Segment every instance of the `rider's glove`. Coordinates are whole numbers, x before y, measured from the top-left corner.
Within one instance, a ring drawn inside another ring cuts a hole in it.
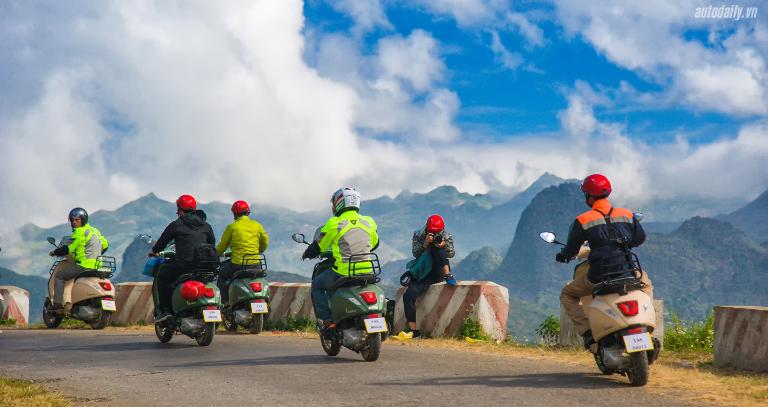
[[[445,281],[448,286],[454,286],[457,284],[456,280],[452,274],[448,274],[444,276]]]
[[[555,257],[555,260],[558,262],[562,263],[566,263],[568,262],[568,258],[565,256],[563,252],[558,252]]]

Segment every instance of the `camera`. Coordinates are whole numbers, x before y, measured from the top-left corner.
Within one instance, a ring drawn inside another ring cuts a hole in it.
[[[444,239],[445,238],[441,235],[436,235],[438,236],[435,236],[433,241],[435,245],[442,243]]]

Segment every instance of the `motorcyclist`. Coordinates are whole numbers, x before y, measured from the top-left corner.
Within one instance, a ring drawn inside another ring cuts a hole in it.
[[[231,247],[231,258],[222,263],[217,282],[224,305],[228,302],[228,288],[231,277],[236,270],[243,265],[243,256],[252,255],[257,255],[264,252],[268,246],[268,236],[263,227],[260,223],[249,218],[250,208],[245,201],[239,200],[233,203],[231,210],[234,217],[234,222],[228,225],[225,229],[218,244],[216,249],[219,256],[223,255],[227,248]],[[254,263],[253,267],[259,267],[260,263]]]
[[[64,260],[59,263],[55,272],[53,308],[58,309],[62,308],[62,301],[66,281],[74,279],[82,272],[98,268],[97,258],[107,251],[109,245],[107,240],[98,229],[90,225],[87,210],[77,207],[70,211],[68,217],[72,230],[69,244],[57,248],[49,253],[50,256],[64,256],[70,253],[73,261]]]
[[[190,269],[198,259],[201,249],[205,249],[207,244],[215,253],[215,238],[212,228],[206,221],[206,215],[204,211],[196,209],[196,200],[190,195],[182,195],[176,200],[178,218],[169,224],[156,242],[148,256],[152,257],[156,256],[173,240],[175,244],[175,260],[164,263],[159,269],[156,281],[158,285],[159,307],[155,321],[160,322],[170,318],[172,314],[171,307],[172,283],[183,274],[188,273]]]
[[[337,280],[350,274],[349,267],[350,256],[372,252],[378,247],[379,241],[376,222],[370,217],[359,214],[361,199],[360,195],[355,189],[348,187],[343,187],[333,193],[331,199],[331,210],[334,216],[328,219],[324,226],[318,229],[312,242],[302,255],[302,259],[315,258],[323,251],[332,251],[334,260],[325,264],[326,269],[316,275],[311,284],[312,297],[316,316],[322,323],[322,330],[333,329],[335,325],[332,320],[332,313],[328,302],[327,291],[331,289]],[[358,265],[355,271],[356,275],[363,274],[366,268]]]
[[[456,280],[450,272],[449,258],[453,257],[455,253],[453,238],[445,229],[444,219],[439,214],[433,214],[428,218],[424,227],[415,231],[412,240],[412,253],[415,259],[414,264],[417,268],[424,261],[423,256],[428,255],[429,270],[425,270],[426,275],[420,280],[411,275],[407,284],[407,288],[403,296],[404,310],[409,330],[413,333],[413,337],[421,337],[421,332],[417,329],[416,318],[416,300],[433,284],[444,281],[449,285],[456,285]]]
[[[575,327],[584,340],[585,348],[594,342],[587,318],[579,302],[581,297],[590,295],[595,284],[603,281],[603,273],[610,271],[621,271],[626,270],[627,274],[636,276],[636,265],[627,260],[628,249],[641,245],[645,240],[646,235],[639,221],[630,210],[612,206],[607,198],[612,190],[610,182],[603,174],[592,174],[584,179],[581,186],[587,204],[591,209],[578,216],[571,226],[566,246],[556,256],[557,262],[566,262],[578,254],[580,248],[585,241],[589,241],[590,249],[589,259],[590,269],[583,277],[569,282],[562,290],[560,300],[568,316],[573,320]],[[644,269],[640,280],[644,284],[642,291],[652,298],[654,289]],[[610,262],[610,266],[605,265]]]

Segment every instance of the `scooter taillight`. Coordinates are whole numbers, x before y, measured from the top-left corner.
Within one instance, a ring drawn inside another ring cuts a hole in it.
[[[198,281],[185,281],[180,290],[180,294],[183,299],[188,302],[195,301],[199,298],[205,294],[206,288],[202,282]]]
[[[252,282],[249,284],[253,292],[261,292],[263,288],[262,283],[260,282]]]
[[[375,304],[377,301],[377,297],[375,292],[362,292],[359,294],[365,303],[370,304]]]
[[[626,316],[634,316],[638,314],[639,310],[638,302],[637,300],[628,301],[619,303],[617,305],[621,312]]]
[[[211,298],[215,297],[215,291],[214,289],[210,287],[206,287],[204,293],[205,297],[210,298]]]
[[[104,282],[99,282],[99,284],[103,290],[110,291],[112,288],[112,286],[110,282],[106,281]]]

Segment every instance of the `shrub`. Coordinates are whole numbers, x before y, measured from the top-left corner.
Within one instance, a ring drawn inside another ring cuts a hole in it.
[[[713,352],[714,334],[714,318],[711,312],[704,321],[692,322],[683,322],[676,313],[671,313],[671,325],[665,330],[664,339],[664,348],[675,351],[698,351]]]
[[[8,318],[10,319],[0,319],[0,326],[15,326],[17,321],[13,318]]]
[[[535,332],[539,339],[541,344],[552,346],[559,344],[560,328],[560,323],[559,319],[553,315],[550,315],[541,322],[535,330]]]
[[[294,318],[293,316],[289,316],[284,319],[277,321],[265,320],[265,330],[288,331],[302,331],[307,332],[316,330],[316,325],[315,320],[313,320],[308,317],[304,317]]]
[[[461,328],[459,332],[459,338],[463,338],[468,337],[472,339],[480,340],[484,340],[488,339],[483,330],[482,326],[477,320],[470,317],[467,317],[463,322]]]

